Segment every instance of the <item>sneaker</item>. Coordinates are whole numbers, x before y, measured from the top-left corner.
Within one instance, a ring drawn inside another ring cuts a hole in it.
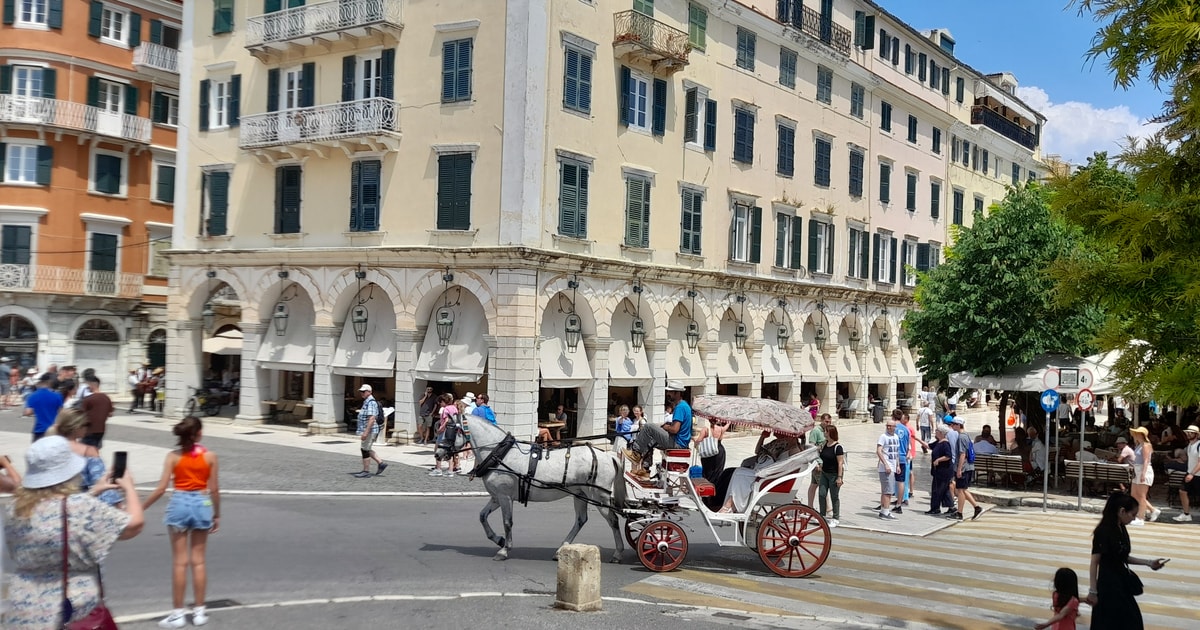
[[[909,502],[908,500],[904,500],[902,503],[902,504],[904,507],[908,507],[909,506]]]
[[[1130,522],[1128,526],[1135,526],[1137,527],[1144,526],[1144,520],[1140,518],[1136,518]]]
[[[838,527],[839,523],[839,519],[828,519],[827,522],[828,526],[832,529]]]
[[[167,617],[158,622],[158,626],[162,628],[182,628],[186,626],[187,622],[186,617],[183,610],[176,610]]]
[[[897,520],[895,516],[889,512],[880,512],[878,516],[880,519],[887,520]]]
[[[388,466],[389,465],[385,462],[381,462],[378,466],[377,472],[375,473],[378,477],[378,475],[382,475]]]
[[[896,513],[897,514],[903,514],[903,512],[902,507],[897,505],[893,508],[892,512]]]
[[[946,514],[945,517],[952,520],[962,520],[962,514],[957,511],[951,511]]]
[[[465,474],[461,468],[457,468],[452,471],[453,476],[454,475],[463,475]]]
[[[1192,522],[1193,520],[1191,515],[1186,513],[1182,513],[1172,518],[1172,520],[1176,522]]]
[[[942,515],[942,514],[941,510],[929,510],[924,512],[924,514],[934,516]]]
[[[366,478],[372,476],[368,471],[364,470],[354,474],[353,476],[357,478]]]
[[[873,510],[876,511],[882,512],[883,508],[882,504],[881,504],[874,507]]]
[[[1156,522],[1161,514],[1161,509],[1157,508],[1153,508],[1147,519],[1151,522]]]
[[[429,472],[429,476],[438,477],[443,476],[443,472],[441,468],[436,468]]]
[[[983,508],[979,506],[975,506],[974,511],[974,513],[971,519],[972,520],[976,520],[980,515],[983,511]]]
[[[192,617],[192,624],[195,626],[201,626],[206,624],[208,620],[208,617],[206,613],[206,608],[203,606],[198,606],[193,608]]]

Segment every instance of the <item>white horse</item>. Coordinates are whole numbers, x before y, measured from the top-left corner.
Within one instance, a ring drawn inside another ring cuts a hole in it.
[[[512,545],[513,501],[549,502],[568,497],[574,498],[575,523],[562,544],[571,544],[588,519],[588,504],[594,505],[609,523],[613,533],[616,550],[610,562],[619,562],[625,545],[619,529],[618,510],[625,504],[624,458],[586,446],[542,450],[534,471],[530,474],[532,457],[536,452],[530,443],[516,441],[511,434],[482,418],[473,416],[468,418],[468,430],[475,455],[476,475],[480,477],[490,495],[490,500],[480,513],[480,521],[489,540],[501,547],[493,560],[507,560]],[[497,508],[501,509],[505,536],[498,536],[489,524],[488,518]],[[455,451],[461,448],[462,440],[456,440]]]

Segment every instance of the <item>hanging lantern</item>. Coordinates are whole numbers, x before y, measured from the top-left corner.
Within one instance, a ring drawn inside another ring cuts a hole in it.
[[[440,347],[445,347],[448,345],[454,325],[454,315],[452,310],[448,306],[443,306],[436,311],[435,322]]]
[[[202,311],[203,324],[206,331],[211,332],[213,329],[215,321],[215,312],[211,302],[206,302]]]
[[[566,318],[565,325],[566,340],[568,351],[573,352],[577,350],[581,338],[582,328],[581,319],[576,313],[569,313]]]
[[[289,315],[289,310],[287,305],[282,301],[276,303],[272,317],[274,329],[277,336],[283,336],[286,332]]]
[[[887,350],[890,343],[890,332],[885,328],[881,330],[879,337],[879,344],[881,349],[885,351]]]
[[[815,332],[815,345],[819,351],[824,350],[828,337],[826,329],[823,325],[817,325]]]
[[[747,328],[743,322],[739,321],[736,326],[734,335],[735,337],[735,345],[738,350],[743,352],[745,349],[746,343],[748,336]]]
[[[353,307],[351,315],[351,319],[356,341],[361,342],[366,341],[366,336],[368,320],[368,311],[364,304],[358,304]]]
[[[691,353],[695,353],[697,350],[700,338],[699,326],[693,319],[687,323],[686,336],[687,345]]]
[[[630,336],[632,347],[635,352],[640,351],[644,344],[645,334],[644,323],[641,318],[635,316],[632,322],[630,332]]]
[[[790,336],[790,332],[787,326],[783,324],[778,326],[777,333],[777,344],[780,349],[786,349]]]
[[[849,330],[848,342],[849,340],[849,346],[852,351],[857,351],[859,348],[860,334],[856,327]]]

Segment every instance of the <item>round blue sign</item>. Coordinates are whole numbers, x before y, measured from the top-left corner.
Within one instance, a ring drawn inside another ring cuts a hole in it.
[[[1040,400],[1041,406],[1046,412],[1050,412],[1054,411],[1058,408],[1060,400],[1060,395],[1056,390],[1048,389],[1041,393]]]

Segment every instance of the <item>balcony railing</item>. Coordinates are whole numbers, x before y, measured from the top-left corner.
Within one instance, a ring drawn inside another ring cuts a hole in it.
[[[52,126],[82,132],[93,133],[141,143],[149,143],[151,136],[151,123],[149,119],[126,114],[112,113],[80,103],[50,99],[12,95],[0,95],[0,123],[17,123]]]
[[[1031,150],[1036,150],[1038,143],[1037,135],[1029,131],[1018,124],[1005,118],[998,113],[982,105],[972,106],[971,115],[971,124],[981,124],[993,130],[1012,141]]]
[[[141,66],[174,74],[178,74],[178,51],[163,45],[149,42],[144,42],[134,49],[133,64],[137,66]]]
[[[777,0],[777,19],[781,22],[792,26],[812,38],[821,41],[843,55],[849,55],[852,47],[853,35],[850,30],[835,23],[831,19],[823,20],[821,13],[801,4],[801,0]]]
[[[245,45],[248,49],[261,47],[274,43],[285,43],[300,39],[372,26],[402,29],[402,0],[336,0],[286,9],[248,18]]]
[[[138,274],[122,273],[107,271],[91,271],[73,268],[52,266],[36,266],[16,264],[0,264],[0,291],[29,291],[41,293],[108,296],[124,298],[136,298],[141,296],[143,292],[144,277]]]
[[[239,146],[244,149],[251,149],[292,144],[331,142],[373,136],[390,136],[399,134],[399,103],[391,99],[376,97],[354,101],[245,116],[241,117]]]
[[[631,53],[639,53],[655,63],[664,63],[670,68],[678,69],[687,64],[691,48],[688,33],[672,27],[634,10],[627,10],[614,14],[614,48],[628,47]]]

